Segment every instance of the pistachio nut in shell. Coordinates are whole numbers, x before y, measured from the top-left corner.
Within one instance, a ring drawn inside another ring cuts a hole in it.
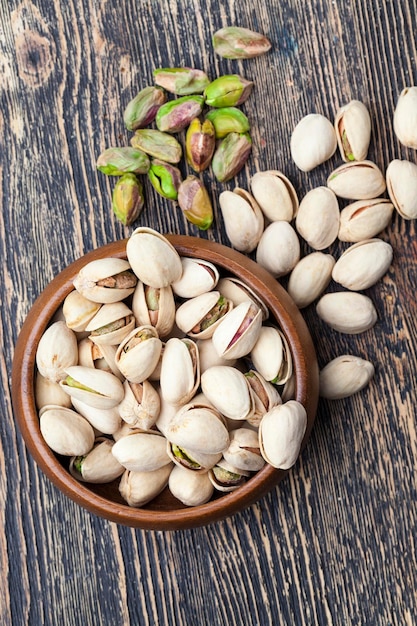
[[[339,332],[349,334],[358,334],[366,331],[373,327],[377,320],[377,313],[371,299],[367,296],[356,292],[346,291],[328,293],[322,296],[317,304],[316,309],[318,316],[332,328]]]
[[[218,283],[218,288],[220,292],[236,306],[241,303],[250,300],[258,307],[261,309],[263,321],[269,318],[269,312],[268,308],[261,298],[254,292],[252,288],[243,281],[233,276],[221,277]]]
[[[74,365],[65,369],[67,377],[59,382],[63,390],[72,397],[81,400],[87,404],[97,408],[108,409],[115,407],[122,399],[124,394],[122,382],[114,374],[100,370],[78,365]]]
[[[127,380],[133,383],[140,383],[149,378],[152,373],[155,369],[158,363],[162,349],[162,343],[155,328],[150,325],[143,325],[136,328],[122,341],[117,349],[115,360],[118,367]]]
[[[250,155],[252,148],[252,141],[248,132],[244,133],[237,133],[233,132],[228,134],[225,138],[221,140],[213,156],[212,163],[212,169],[216,179],[220,182],[226,182],[236,176],[243,167]]]
[[[183,468],[187,468],[195,473],[207,473],[222,457],[222,452],[211,454],[194,450],[189,450],[167,441],[167,452],[174,464]]]
[[[126,128],[131,131],[145,127],[152,123],[160,106],[166,102],[166,95],[163,89],[152,86],[148,86],[143,89],[132,99],[128,103],[124,111],[123,117]]]
[[[250,387],[243,373],[233,366],[214,366],[204,371],[201,376],[201,387],[204,394],[222,415],[233,420],[246,420],[254,413],[255,407],[253,395]]]
[[[198,338],[205,339],[211,337],[221,320],[233,307],[232,303],[223,296],[217,291],[210,291],[190,299],[181,304],[177,309],[176,314],[176,323],[179,329],[192,338]]]
[[[166,451],[166,442],[163,436],[153,431],[137,432],[118,439],[112,448],[112,453],[122,466],[132,471],[139,471],[150,472],[172,463]]]
[[[291,156],[297,167],[304,172],[310,171],[332,157],[336,150],[337,146],[337,140],[333,125],[326,117],[320,114],[309,114],[301,119],[293,130],[290,141]]]
[[[63,305],[63,313],[67,327],[76,332],[80,332],[84,331],[87,324],[92,319],[99,309],[101,305],[86,298],[75,289],[66,296]]]
[[[159,394],[152,384],[149,380],[145,380],[141,383],[132,383],[126,380],[124,383],[124,389],[125,393],[123,399],[117,408],[121,419],[132,427],[147,430],[151,429],[159,417],[161,403]]]
[[[168,402],[176,406],[180,406],[189,402],[195,394],[200,382],[199,352],[195,342],[188,338],[181,339],[173,337],[166,342],[162,358],[160,380],[160,391],[163,398]]]
[[[370,381],[374,374],[374,367],[371,362],[354,355],[347,354],[335,358],[329,362],[320,370],[319,379],[319,393],[321,397],[334,400],[348,397],[362,390]]]
[[[181,257],[182,270],[182,274],[179,280],[175,281],[171,286],[174,293],[178,296],[185,299],[192,298],[207,292],[215,288],[219,280],[219,272],[216,266],[208,261],[202,259],[187,257]]]
[[[151,287],[139,280],[132,298],[132,309],[138,325],[153,325],[157,331],[160,338],[163,338],[169,334],[174,326],[175,316],[175,304],[173,292],[170,285],[159,288]]]
[[[62,389],[58,382],[53,382],[41,375],[39,371],[37,371],[35,381],[35,396],[36,406],[38,410],[47,405],[57,405],[66,408],[71,408],[71,398]]]
[[[142,151],[130,146],[125,147],[115,147],[109,148],[102,152],[98,158],[96,165],[98,170],[107,175],[116,176],[121,176],[127,173],[140,174],[145,174],[148,172],[150,165],[149,157]]]
[[[135,319],[132,310],[123,302],[115,302],[113,303],[103,304],[97,313],[90,321],[86,327],[86,331],[90,333],[88,338],[98,345],[117,345],[132,331],[135,326]]]
[[[295,400],[291,400],[275,407],[265,414],[259,428],[259,441],[262,454],[267,462],[271,465],[276,468],[285,470],[291,468],[295,463],[299,455],[303,438],[307,427],[307,414],[303,405]]]
[[[251,352],[251,358],[254,367],[263,377],[267,381],[280,385],[286,383],[292,375],[293,368],[291,351],[287,339],[281,330],[274,326],[270,325],[262,325],[260,332],[259,337]]]
[[[210,197],[204,184],[200,179],[193,175],[189,175],[180,185],[178,189],[178,205],[189,222],[195,225],[201,230],[206,230],[212,225],[213,219],[213,211]]]
[[[261,374],[255,370],[250,370],[244,374],[252,390],[255,402],[255,412],[247,421],[250,426],[255,428],[259,427],[260,422],[264,414],[274,406],[282,403],[282,399],[276,387],[270,382],[265,380]]]
[[[204,504],[209,501],[213,494],[214,488],[208,477],[207,473],[198,473],[186,468],[175,466],[172,471],[169,478],[168,486],[173,496],[179,500],[186,506],[196,506]]]
[[[321,186],[313,189],[308,192],[301,201],[296,217],[295,224],[296,229],[312,248],[316,250],[322,250],[328,247],[336,240],[339,230],[340,212],[337,198],[332,190],[325,186]]]
[[[123,474],[119,486],[119,491],[124,500],[131,506],[137,508],[143,506],[152,500],[164,490],[168,483],[169,476],[172,469],[172,464],[169,464],[151,472],[138,472],[126,470]]]
[[[105,409],[89,405],[82,401],[74,397],[71,397],[73,407],[78,413],[88,421],[95,430],[103,434],[112,435],[117,432],[121,425],[121,418],[118,409],[118,405],[112,408]]]
[[[194,171],[198,172],[202,172],[210,165],[215,148],[216,141],[215,130],[211,121],[207,119],[202,123],[198,117],[192,120],[186,132],[185,149],[187,163],[191,166]]]
[[[415,219],[417,216],[417,165],[409,161],[396,159],[390,162],[386,171],[387,190],[390,198],[395,208],[404,219]]]
[[[264,230],[264,220],[262,212],[255,199],[245,190],[237,187],[232,191],[227,190],[220,193],[219,198],[219,202],[227,235],[233,247],[241,252],[250,253],[256,248]]]
[[[239,470],[254,472],[259,471],[265,464],[265,460],[262,456],[260,450],[258,433],[254,430],[243,427],[232,431],[230,434],[230,443],[228,448],[223,453],[224,459]]]
[[[206,105],[212,107],[217,108],[233,106],[238,106],[247,100],[251,93],[254,83],[241,76],[234,74],[220,76],[212,81],[206,88],[204,92]]]
[[[118,369],[115,362],[115,357],[117,349],[116,345],[98,345],[87,337],[78,342],[78,365],[82,365],[88,367],[95,368],[113,373],[115,375],[123,381],[124,377]]]
[[[182,96],[191,95],[203,92],[208,85],[210,81],[207,75],[203,70],[187,67],[175,68],[158,68],[153,71],[153,75],[155,84],[174,94]]]
[[[386,187],[385,179],[381,171],[376,164],[368,160],[363,161],[356,161],[347,163],[336,168],[329,176],[327,180],[327,186],[339,197],[351,200],[365,200],[379,197],[385,191]]]
[[[133,293],[137,282],[137,278],[134,274],[128,261],[119,258],[107,257],[109,258],[97,259],[89,262],[79,271],[73,282],[75,289],[86,298],[98,303],[106,303],[117,302],[123,300]]]
[[[247,478],[250,476],[250,472],[239,470],[222,458],[208,473],[209,478],[216,490],[224,493],[231,492],[237,489],[246,482]]]
[[[277,221],[270,224],[266,227],[259,241],[256,252],[256,261],[276,278],[286,275],[293,269],[299,260],[300,256],[300,243],[297,235],[293,227],[287,221]]]
[[[356,201],[344,207],[340,213],[340,218],[338,238],[341,241],[353,243],[374,237],[383,231],[391,222],[394,205],[390,200],[383,198],[375,198],[373,199]],[[389,188],[388,176],[387,178],[388,192]]]
[[[271,47],[271,43],[265,35],[243,27],[235,26],[226,26],[216,31],[212,38],[213,47],[216,54],[224,58],[233,59],[246,59],[259,56],[269,51]]]
[[[200,363],[200,371],[201,373],[210,367],[217,365],[234,365],[235,361],[230,359],[226,359],[218,355],[218,353],[213,343],[212,338],[207,339],[199,339],[196,341],[199,353]]]
[[[399,141],[405,146],[410,148],[417,149],[417,86],[411,86],[403,89],[398,99],[394,113],[393,122],[394,131]]]
[[[175,137],[165,132],[162,132],[156,129],[138,129],[135,133],[131,140],[131,145],[136,148],[141,150],[152,157],[169,163],[176,164],[180,162],[182,155],[182,146]]]
[[[233,308],[222,320],[215,330],[212,337],[213,344],[219,356],[226,359],[237,359],[249,354],[256,342],[260,333],[262,322],[262,311],[252,301],[248,300]]]
[[[317,251],[302,257],[292,271],[288,280],[287,290],[297,306],[301,309],[306,307],[316,300],[324,291],[330,282],[335,261],[334,256]]]
[[[66,377],[66,368],[77,364],[78,360],[78,352],[77,339],[75,333],[69,329],[64,321],[58,321],[51,324],[43,333],[39,341],[36,352],[36,362],[37,368],[41,375],[52,382],[59,382]]]
[[[376,283],[388,270],[391,264],[393,256],[393,250],[390,244],[380,239],[375,238],[359,242],[352,245],[344,251],[335,264],[332,271],[332,277],[334,281],[340,284],[347,289],[354,291],[358,291],[367,289]]]
[[[201,114],[205,102],[204,96],[194,95],[182,96],[173,100],[170,100],[160,107],[156,115],[156,125],[158,129],[163,132],[174,133],[180,132],[189,126],[190,122]]]
[[[200,451],[209,454],[215,454],[221,452],[229,446],[229,433],[219,413],[213,408],[196,404],[192,402],[185,405],[179,409],[166,428],[165,435],[170,442],[188,450]]]
[[[94,446],[87,454],[72,457],[70,461],[69,468],[71,475],[81,482],[88,482],[96,484],[103,484],[108,483],[116,479],[123,474],[124,469],[112,454],[112,447],[115,443],[107,438],[102,437],[96,440]]]
[[[46,443],[52,450],[58,454],[66,456],[74,456],[83,455],[89,452],[92,448],[94,444],[94,430],[87,420],[71,409],[50,406],[40,414],[40,431]]]
[[[291,222],[298,209],[299,203],[296,191],[290,180],[281,172],[277,170],[259,171],[253,175],[251,179],[251,190],[263,213],[271,222],[280,220]]]
[[[169,241],[162,235],[153,229],[145,227],[139,227],[132,233],[127,242],[126,249],[127,257],[135,275],[146,284],[152,287],[160,288],[169,285],[177,280],[181,277],[182,271],[181,259],[178,253]]]
[[[370,141],[371,133],[371,123],[369,111],[365,105],[360,101],[356,100],[352,100],[337,111],[334,124],[339,148],[342,159],[346,162],[353,161],[361,161],[366,159]]]

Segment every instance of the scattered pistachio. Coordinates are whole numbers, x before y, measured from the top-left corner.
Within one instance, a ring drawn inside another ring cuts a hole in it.
[[[186,129],[192,120],[200,115],[202,111],[204,103],[204,96],[194,95],[196,96],[185,96],[169,101],[159,108],[156,117],[156,122],[157,128],[161,131],[171,133],[176,133]]]
[[[206,120],[209,120],[213,125],[215,130],[216,138],[223,138],[231,132],[244,133],[250,131],[250,126],[248,118],[241,110],[236,107],[224,107],[211,110],[206,116]]]
[[[155,84],[174,94],[182,96],[197,94],[202,93],[209,83],[209,79],[204,71],[192,68],[160,68],[153,71]]]
[[[113,191],[112,198],[112,207],[116,216],[125,226],[129,226],[137,219],[141,212],[144,205],[143,186],[135,174],[124,174],[117,182]]]
[[[229,26],[218,30],[214,34],[212,39],[215,52],[224,58],[233,59],[246,59],[255,57],[264,54],[270,50],[271,44],[267,37],[261,34],[246,28],[233,26]]]
[[[150,161],[147,155],[142,151],[132,147],[113,147],[107,149],[98,156],[96,165],[98,170],[107,175],[114,176],[121,176],[126,173],[143,174],[147,173],[150,165]]]
[[[128,130],[135,130],[146,126],[154,121],[157,111],[161,105],[166,102],[166,94],[162,89],[152,86],[148,86],[141,90],[128,104],[124,112],[124,121],[125,125]]]
[[[215,131],[212,122],[207,118],[202,124],[198,118],[194,118],[189,125],[186,135],[186,158],[188,163],[196,172],[200,172],[204,170],[210,165],[215,147]]]
[[[169,163],[177,164],[181,160],[182,152],[182,148],[177,139],[168,133],[153,129],[138,129],[135,133],[131,140],[131,145],[135,148],[139,149],[152,157],[162,160]]]
[[[233,178],[242,168],[250,155],[252,147],[252,142],[249,133],[233,133],[228,134],[221,142],[213,156],[212,165],[213,172],[219,182],[225,182]]]
[[[213,213],[211,201],[208,192],[201,180],[190,174],[180,185],[178,191],[178,203],[185,216],[191,223],[196,225],[202,230],[207,230],[211,225],[213,221]]]
[[[179,187],[182,181],[181,173],[179,169],[172,165],[164,161],[155,159],[152,162],[148,172],[149,179],[152,185],[159,194],[164,197],[173,200],[177,199]]]
[[[236,74],[226,75],[221,76],[210,83],[204,92],[206,105],[217,108],[222,107],[237,106],[245,102],[251,93],[254,83]]]

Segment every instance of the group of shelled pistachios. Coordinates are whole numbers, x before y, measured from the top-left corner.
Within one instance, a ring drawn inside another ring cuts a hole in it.
[[[174,496],[187,506],[202,504],[212,497],[214,490],[226,493],[237,488],[267,463],[277,468],[288,469],[296,462],[307,425],[307,415],[304,406],[294,399],[294,375],[291,351],[286,338],[264,303],[250,287],[232,275],[220,275],[218,267],[206,260],[181,256],[165,237],[153,229],[141,226],[132,233],[126,245],[126,259],[106,258],[87,263],[76,276],[73,290],[66,298],[58,315],[42,335],[37,350],[36,404],[39,410],[41,432],[48,446],[57,454],[71,457],[69,467],[73,477],[86,482],[106,483],[121,477],[119,489],[124,499],[132,506],[141,506],[155,497],[168,485]]]
[[[299,169],[308,172],[334,155],[338,146],[344,163],[328,176],[326,185],[311,189],[300,202],[291,181],[280,171],[257,172],[250,180],[251,192],[238,188],[220,193],[219,200],[227,235],[233,247],[245,253],[255,252],[257,262],[278,279],[288,275],[288,292],[301,310],[317,300],[316,311],[320,318],[339,333],[357,334],[371,329],[377,320],[377,313],[371,298],[360,292],[374,285],[387,271],[392,263],[393,251],[390,244],[377,237],[390,223],[394,208],[406,219],[417,218],[417,165],[409,161],[395,159],[388,166],[385,177],[376,164],[366,159],[371,135],[370,113],[362,102],[354,100],[338,110],[333,124],[321,114],[310,114],[301,119],[293,131],[290,142],[292,158]],[[323,397],[335,399],[349,396],[363,388],[373,376],[374,366],[367,360],[351,355],[344,355],[336,358],[325,366],[320,375],[320,392]],[[394,128],[400,142],[408,147],[417,148],[417,87],[411,87],[401,93],[394,115]],[[338,240],[352,244],[337,259],[323,251]],[[314,250],[301,258],[300,236]],[[345,289],[323,294],[332,280]],[[340,210],[339,199],[347,200],[349,204]],[[389,199],[381,196],[388,190]]]

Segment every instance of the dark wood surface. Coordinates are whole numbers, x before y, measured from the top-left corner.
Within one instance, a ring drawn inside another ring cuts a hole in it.
[[[51,279],[69,263],[95,247],[130,235],[112,216],[110,205],[112,182],[96,171],[95,160],[104,147],[127,144],[131,135],[122,126],[123,107],[143,87],[151,83],[154,67],[187,65],[203,68],[213,77],[234,71],[254,80],[256,88],[244,108],[252,123],[253,155],[236,181],[220,185],[208,172],[204,176],[214,202],[215,225],[203,236],[228,244],[218,207],[218,194],[236,182],[248,189],[250,176],[257,170],[279,169],[292,179],[300,198],[312,187],[325,183],[328,173],[341,162],[338,155],[309,174],[300,173],[290,159],[289,139],[293,126],[307,113],[320,112],[332,119],[339,106],[354,98],[364,101],[372,116],[372,138],[369,156],[384,170],[394,157],[417,161],[415,152],[401,147],[393,133],[392,116],[399,92],[416,81],[415,0],[377,1],[294,0],[242,3],[218,0],[150,1],[39,0],[35,3],[3,0],[0,4],[0,186],[1,194],[0,251],[2,262],[0,513],[0,622],[7,625],[158,624],[408,625],[417,623],[416,490],[417,441],[416,428],[416,223],[395,216],[382,237],[394,247],[394,262],[384,279],[368,291],[380,316],[373,330],[358,336],[340,335],[320,323],[312,305],[303,313],[312,334],[321,366],[336,355],[351,351],[375,363],[376,376],[368,388],[352,398],[333,402],[321,400],[313,435],[299,462],[280,486],[250,508],[222,522],[194,530],[169,532],[135,530],[94,517],[61,494],[40,471],[28,453],[13,417],[10,380],[14,344],[31,304]],[[248,61],[227,61],[214,55],[210,35],[221,26],[236,23],[264,32],[274,44],[269,55]],[[136,225],[149,225],[163,232],[199,235],[171,203],[161,200],[146,186],[147,205]],[[335,243],[330,251],[338,256],[345,246]]]

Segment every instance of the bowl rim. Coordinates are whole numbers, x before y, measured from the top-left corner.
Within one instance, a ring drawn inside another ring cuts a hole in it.
[[[123,525],[150,530],[176,530],[201,526],[224,519],[252,505],[273,488],[287,475],[290,470],[278,470],[267,464],[238,489],[199,506],[167,510],[136,508],[112,501],[92,491],[66,471],[41,435],[34,391],[36,347],[42,334],[68,294],[73,290],[73,280],[81,268],[91,260],[109,257],[126,258],[126,238],[103,246],[87,253],[67,266],[48,284],[35,301],[28,313],[17,339],[12,366],[12,400],[15,417],[29,452],[43,472],[65,495],[92,513]],[[316,354],[312,339],[301,313],[287,292],[273,276],[254,261],[234,249],[210,240],[184,235],[165,235],[181,256],[204,258],[208,252],[210,261],[227,273],[241,277],[243,269],[245,282],[264,299],[271,313],[290,342],[296,377],[296,386],[295,398],[306,407],[308,423],[301,447],[300,455],[308,440],[315,420],[318,401],[318,367]],[[33,348],[27,351],[27,344]],[[270,299],[275,303],[271,308]]]

